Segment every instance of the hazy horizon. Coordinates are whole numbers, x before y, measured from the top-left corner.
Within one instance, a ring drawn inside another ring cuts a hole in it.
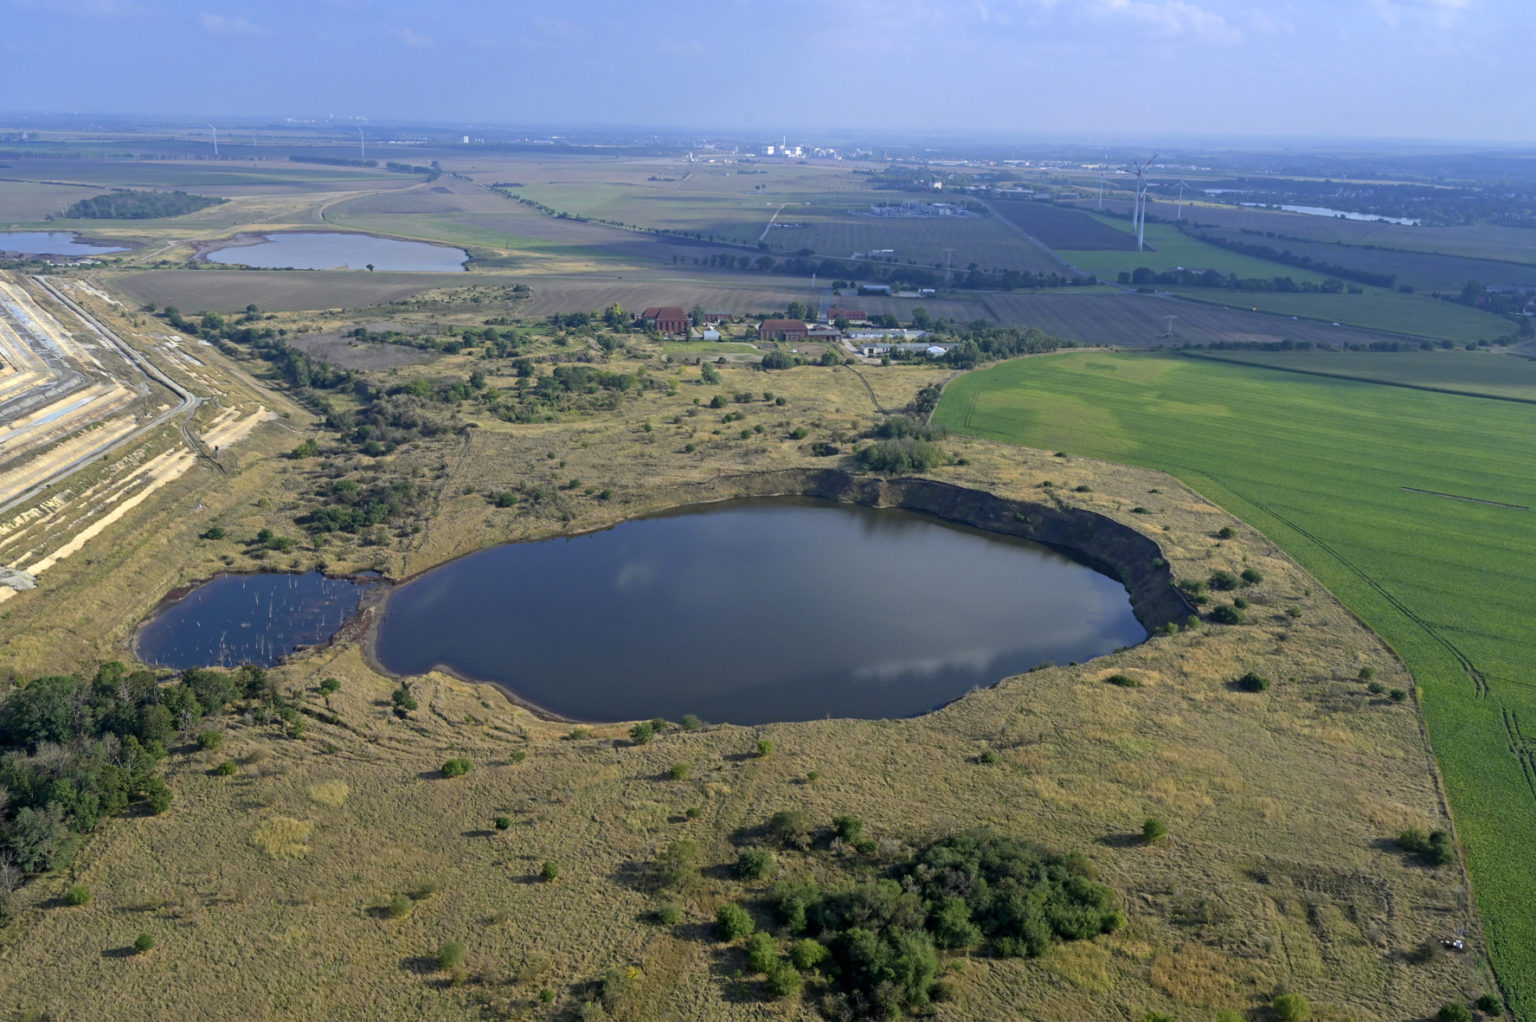
[[[0,0],[10,28],[0,46],[13,111],[68,114],[325,119],[500,126],[662,127],[770,135],[785,131],[943,135],[1045,136],[1080,141],[1173,135],[1186,138],[1530,144],[1536,133],[1514,116],[1536,92],[1520,70],[1536,21],[1536,10],[1519,0],[1285,0],[1257,9],[1238,0],[1025,0],[958,3],[917,0],[705,4],[690,0],[648,10],[607,0],[576,0],[535,12],[450,2],[427,9],[393,0],[322,0],[305,6],[285,0],[239,5],[163,0]]]

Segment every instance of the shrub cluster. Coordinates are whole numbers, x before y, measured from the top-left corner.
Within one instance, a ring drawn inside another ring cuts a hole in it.
[[[829,892],[812,883],[780,881],[769,899],[776,919],[786,936],[817,934],[819,939],[802,938],[791,946],[791,968],[825,967],[830,981],[851,999],[888,1018],[909,1010],[925,1010],[936,995],[940,949],[985,949],[1002,957],[1043,955],[1053,941],[1084,939],[1121,928],[1126,921],[1112,890],[1090,878],[1091,867],[1081,855],[1058,856],[1015,838],[984,831],[972,831],[934,843],[887,876]],[[839,830],[855,830],[846,822]]]
[[[1404,851],[1420,855],[1434,865],[1446,865],[1455,862],[1455,850],[1451,837],[1447,831],[1438,829],[1426,832],[1418,828],[1408,828],[1397,837],[1397,845]]]

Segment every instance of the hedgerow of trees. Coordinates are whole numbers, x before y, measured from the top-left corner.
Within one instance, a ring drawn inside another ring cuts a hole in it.
[[[194,195],[179,191],[166,192],[148,191],[116,191],[80,200],[69,206],[61,215],[67,219],[95,219],[128,220],[169,218],[184,215],[212,206],[225,203],[226,199]]]

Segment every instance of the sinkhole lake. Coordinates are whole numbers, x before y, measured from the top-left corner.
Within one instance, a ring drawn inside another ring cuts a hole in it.
[[[250,663],[269,668],[298,648],[327,642],[357,610],[366,585],[313,572],[305,574],[235,574],[218,576],[165,607],[138,632],[138,655],[147,663],[179,669],[216,666],[232,667]]]
[[[369,265],[380,271],[428,271],[459,272],[465,269],[468,253],[459,248],[355,233],[321,232],[275,232],[269,235],[239,235],[234,245],[209,252],[203,257],[212,262],[261,268],[336,269],[366,270]]]
[[[567,718],[597,722],[697,714],[706,721],[747,724],[838,717],[886,718],[917,715],[1044,662],[1082,661],[1146,639],[1122,584],[1046,547],[950,524],[916,513],[776,498],[702,506],[626,522],[603,532],[491,548],[431,570],[391,592],[373,638],[377,662],[395,674],[417,674],[441,667],[464,677],[497,683],[525,702]]]
[[[29,231],[25,232],[0,232],[0,251],[28,254],[75,255],[96,255],[127,251],[126,247],[81,242],[77,232],[59,232]]]

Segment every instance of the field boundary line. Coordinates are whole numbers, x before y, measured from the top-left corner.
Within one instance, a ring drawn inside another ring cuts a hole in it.
[[[1456,390],[1428,385],[1385,380],[1344,373],[1270,365],[1190,351],[1178,351],[1174,353],[1181,357],[1241,366],[1257,369],[1334,379],[1447,395],[1529,405],[1536,405],[1536,398],[1526,398],[1475,391]]]
[[[1530,507],[1437,491],[1402,485],[1400,489],[1410,492],[1427,495],[1431,495],[1454,500],[1517,510],[1530,511]]]

